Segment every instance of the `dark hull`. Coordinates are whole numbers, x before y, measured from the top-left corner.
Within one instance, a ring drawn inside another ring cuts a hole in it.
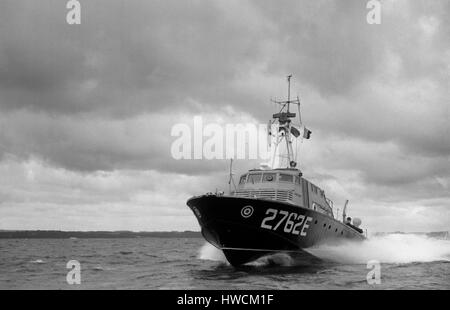
[[[207,241],[223,251],[228,261],[234,266],[238,266],[250,262],[268,254],[280,252],[289,252],[306,261],[316,259],[304,249],[323,243],[346,239],[364,240],[364,236],[346,225],[319,212],[285,203],[269,200],[222,196],[208,195],[190,198],[187,203],[197,218],[202,230],[202,234]]]

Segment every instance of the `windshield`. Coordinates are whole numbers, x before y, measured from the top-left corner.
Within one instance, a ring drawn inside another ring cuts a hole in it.
[[[247,183],[252,183],[252,184],[261,182],[261,180],[262,174],[260,173],[256,174],[251,174],[249,175]]]
[[[240,184],[244,184],[246,179],[247,175],[242,175],[244,176],[241,176],[239,183]]]
[[[279,181],[282,182],[293,182],[293,176],[288,174],[280,174],[279,177]]]

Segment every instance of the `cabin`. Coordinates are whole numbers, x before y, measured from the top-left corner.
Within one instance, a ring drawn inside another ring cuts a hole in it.
[[[298,206],[311,209],[327,215],[334,218],[333,211],[333,205],[332,201],[326,198],[324,191],[309,181],[302,177],[300,170],[292,168],[281,168],[272,170],[254,169],[249,171],[240,177],[239,182],[235,190],[231,194],[237,197],[252,198],[272,200],[288,203]]]

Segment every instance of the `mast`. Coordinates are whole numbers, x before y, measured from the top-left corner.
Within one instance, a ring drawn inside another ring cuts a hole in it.
[[[289,114],[290,102],[290,80],[292,76],[292,74],[291,74],[287,76],[288,84],[288,94],[287,107],[287,111]]]
[[[281,108],[279,113],[273,114],[273,119],[270,124],[272,124],[278,121],[278,130],[276,134],[277,141],[276,139],[274,154],[276,154],[276,150],[279,144],[284,140],[286,145],[286,156],[280,155],[280,157],[284,157],[287,159],[286,168],[294,168],[297,166],[292,145],[293,140],[292,135],[296,138],[300,135],[300,131],[296,127],[292,125],[292,119],[296,117],[296,113],[290,112],[290,105],[294,104],[298,105],[299,113],[299,119],[301,124],[300,111],[300,101],[298,97],[291,101],[290,91],[291,81],[292,74],[287,76],[288,87],[287,100],[285,101],[272,100],[272,102],[279,104]]]

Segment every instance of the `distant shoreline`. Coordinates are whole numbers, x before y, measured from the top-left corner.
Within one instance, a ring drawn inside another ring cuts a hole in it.
[[[395,234],[401,234],[412,235],[425,236],[431,238],[444,239],[449,240],[449,231],[445,231],[427,232],[405,232],[398,231],[394,232],[380,232],[374,233],[374,236],[383,236]]]
[[[144,238],[148,237],[159,238],[202,238],[201,232],[197,231],[163,231],[143,232],[121,231],[67,231],[45,230],[0,230],[0,239],[63,239],[78,238],[82,239],[91,238]]]

